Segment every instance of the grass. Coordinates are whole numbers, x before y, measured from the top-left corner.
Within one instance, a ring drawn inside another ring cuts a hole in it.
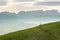
[[[4,35],[0,36],[0,40],[60,40],[60,22],[53,22],[55,23],[50,23],[42,25],[37,26],[34,28],[32,28],[20,31],[14,32]]]

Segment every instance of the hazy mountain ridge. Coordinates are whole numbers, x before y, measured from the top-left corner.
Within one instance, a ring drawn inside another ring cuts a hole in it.
[[[1,12],[0,14],[0,18],[3,17],[1,18],[6,17],[11,18],[9,17],[14,18],[29,18],[27,17],[31,18],[44,16],[55,16],[59,17],[60,15],[60,13],[56,10],[48,10],[46,11],[40,10],[36,11],[21,11],[16,14],[15,13],[5,12]]]
[[[2,34],[13,31],[22,30],[25,28],[30,28],[36,25],[39,25],[40,23],[43,24],[50,22],[54,21],[52,22],[57,21],[59,21],[60,19],[60,13],[56,10],[49,10],[45,11],[41,10],[36,10],[38,11],[21,11],[16,14],[14,13],[8,12],[4,11],[6,12],[1,12],[0,15],[0,34]],[[19,26],[19,24],[20,24],[20,25]]]

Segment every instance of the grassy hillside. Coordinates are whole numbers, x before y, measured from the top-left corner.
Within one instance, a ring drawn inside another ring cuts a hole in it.
[[[40,25],[34,28],[32,28],[24,30],[11,33],[1,36],[0,35],[0,40],[60,40],[60,22],[55,22],[53,23],[46,24],[44,25]]]

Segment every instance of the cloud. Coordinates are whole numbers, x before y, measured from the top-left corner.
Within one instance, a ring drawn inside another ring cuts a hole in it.
[[[0,3],[3,3],[5,5],[3,6],[0,5],[0,12],[3,11],[15,12],[22,11],[27,11],[40,10],[50,10],[55,9],[60,10],[60,1],[56,1],[44,0],[0,0]],[[6,3],[6,1],[7,1],[7,2]],[[7,5],[6,6],[6,4],[7,4]]]
[[[12,0],[15,2],[25,2],[34,1],[36,0]]]
[[[60,1],[51,1],[49,2],[39,2],[35,3],[35,5],[44,6],[60,6]]]
[[[7,3],[7,1],[5,0],[0,0],[0,5],[6,5]]]
[[[60,0],[44,0],[47,1],[60,1]]]

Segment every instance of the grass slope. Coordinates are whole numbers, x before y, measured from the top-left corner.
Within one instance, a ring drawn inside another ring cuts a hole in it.
[[[0,40],[60,40],[60,22],[56,22],[47,24],[43,25],[40,25],[34,28],[24,30],[11,33],[1,36],[0,35]]]

